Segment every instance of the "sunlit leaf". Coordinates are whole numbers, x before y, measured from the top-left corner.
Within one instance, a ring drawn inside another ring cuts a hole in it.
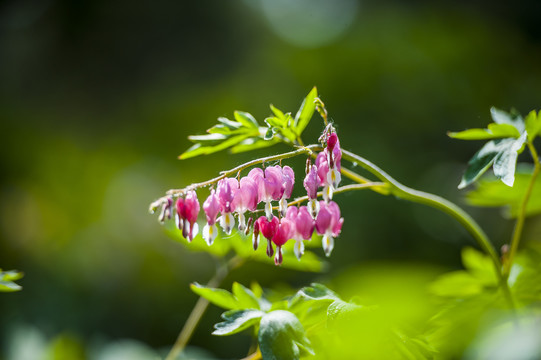
[[[249,113],[241,111],[235,111],[234,114],[235,119],[240,123],[246,127],[256,129],[260,126],[259,125],[255,118]]]
[[[293,127],[296,133],[300,136],[310,121],[312,117],[315,110],[315,106],[314,101],[317,96],[318,96],[316,87],[314,87],[309,93],[303,101],[295,117],[294,125]]]
[[[232,286],[232,290],[233,294],[237,299],[240,307],[245,309],[249,309],[251,308],[256,309],[260,309],[260,304],[258,299],[251,290],[245,287],[241,284],[235,281]]]
[[[491,110],[491,114],[493,121],[497,124],[507,124],[512,126],[516,128],[521,135],[525,128],[524,121],[520,115],[515,113],[508,113],[504,111],[498,109],[492,106]]]
[[[219,117],[217,121],[228,127],[232,129],[237,129],[242,127],[242,123],[230,120],[224,117]]]
[[[517,157],[524,145],[526,138],[525,133],[518,139],[508,139],[492,140],[486,143],[472,158],[469,162],[466,171],[458,188],[461,189],[474,182],[494,164],[495,175],[499,178],[508,186],[512,186],[514,181],[514,175]]]
[[[237,309],[241,308],[240,304],[236,297],[230,292],[223,289],[217,288],[211,288],[201,285],[197,283],[192,283],[190,287],[194,293],[206,299],[213,304],[222,308],[227,309]]]
[[[265,134],[264,136],[264,140],[269,140],[273,139],[275,133],[275,129],[277,128],[269,128]]]
[[[0,270],[0,292],[8,292],[19,291],[23,288],[14,282],[14,281],[18,280],[23,277],[23,274],[24,273],[12,270],[10,271],[4,271],[6,272]]]
[[[541,113],[540,111],[537,115],[535,111],[532,111],[526,116],[525,121],[525,127],[526,131],[528,134],[528,141],[531,142],[533,141],[535,137],[541,135]]]
[[[227,335],[231,335],[239,332],[248,328],[253,325],[257,324],[261,317],[265,315],[265,313],[259,310],[251,309],[243,309],[241,310],[231,310],[226,312],[222,314],[222,317],[225,321],[215,324],[215,331],[211,334],[220,336]]]
[[[238,153],[248,151],[269,147],[274,145],[280,142],[279,138],[274,138],[271,140],[266,140],[259,138],[249,138],[231,148],[231,153]]]
[[[452,132],[448,133],[449,136],[456,139],[467,140],[484,140],[506,138],[516,138],[520,137],[520,133],[518,131],[515,126],[507,124],[496,124],[492,123],[488,125],[488,129],[469,129],[464,131],[458,132]]]
[[[302,325],[295,315],[288,311],[282,310],[276,310],[264,315],[261,319],[258,335],[258,341],[263,359],[286,360],[298,359],[304,354],[314,354],[310,342],[306,336]]]

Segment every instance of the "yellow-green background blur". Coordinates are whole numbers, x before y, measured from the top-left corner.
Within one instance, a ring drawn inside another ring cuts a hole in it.
[[[166,237],[155,216],[148,215],[148,204],[169,189],[208,179],[253,157],[284,150],[285,146],[234,156],[224,153],[179,162],[176,156],[190,146],[186,135],[203,132],[221,116],[231,117],[234,110],[250,111],[260,122],[270,114],[269,102],[285,111],[296,111],[302,99],[315,84],[336,125],[343,147],[370,159],[405,184],[448,197],[470,210],[499,247],[509,238],[513,223],[502,219],[498,210],[469,209],[456,188],[467,161],[481,144],[448,139],[445,131],[486,126],[491,105],[507,110],[515,106],[522,114],[541,107],[541,3],[534,0],[518,2],[468,1],[394,1],[320,0],[146,1],[3,0],[0,9],[0,268],[24,270],[21,293],[0,293],[0,358],[19,360],[23,350],[37,357],[62,343],[74,353],[83,352],[103,360],[116,343],[141,350],[137,354],[166,350],[174,341],[197,297],[187,287],[193,281],[204,283],[214,274],[215,262],[205,253],[195,253]],[[233,279],[246,284],[257,280],[264,287],[300,287],[311,282],[332,279],[359,265],[407,261],[447,269],[459,267],[460,249],[472,240],[453,220],[436,211],[365,191],[336,197],[346,221],[324,274],[302,273],[252,262],[231,274],[223,285],[228,289]],[[211,337],[212,324],[219,320],[220,310],[211,306],[194,335],[192,343],[223,359],[246,356],[250,342],[248,336]],[[323,124],[315,116],[304,137],[305,142],[315,142]],[[301,194],[302,159],[291,162],[297,170],[296,194]],[[530,223],[527,233],[535,230],[536,223]]]

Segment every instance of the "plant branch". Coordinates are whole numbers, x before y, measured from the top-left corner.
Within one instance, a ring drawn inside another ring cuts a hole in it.
[[[200,183],[196,183],[192,184],[185,188],[181,189],[172,189],[167,191],[167,195],[173,195],[182,194],[190,190],[194,190],[198,188],[209,186],[216,183],[221,180],[231,175],[235,175],[239,172],[245,169],[261,163],[269,162],[293,157],[307,153],[311,155],[312,151],[311,147],[305,147],[303,146],[293,151],[276,155],[255,159],[240,165],[232,169],[225,171],[220,172],[220,176],[214,178]]]
[[[186,346],[202,316],[206,310],[209,304],[208,300],[200,296],[196,303],[178,336],[176,341],[166,358],[166,360],[172,360],[176,359]],[[205,286],[214,288],[219,286],[222,281],[223,281],[230,271],[240,266],[244,263],[245,259],[238,256],[235,256],[226,263],[217,267],[216,273],[214,275]]]
[[[360,184],[354,184],[342,186],[338,188],[333,190],[333,194],[341,193],[354,190],[371,189],[377,188],[379,187],[384,188],[387,184],[380,182],[367,182]],[[296,205],[305,201],[309,200],[309,196],[303,196],[295,199],[294,201],[288,203],[288,206]],[[323,192],[318,192],[316,196],[323,196]]]
[[[531,142],[528,142],[527,144],[534,161],[534,169],[519,210],[519,211],[511,242],[510,250],[508,256],[508,257],[504,263],[504,267],[503,274],[506,279],[509,277],[514,257],[518,249],[526,216],[527,205],[531,196],[537,177],[541,169],[541,165],[539,161],[539,157],[535,148]]]

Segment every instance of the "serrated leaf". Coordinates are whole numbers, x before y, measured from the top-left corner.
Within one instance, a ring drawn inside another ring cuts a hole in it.
[[[191,290],[198,295],[206,299],[213,304],[222,308],[227,309],[239,309],[240,306],[238,301],[232,293],[223,289],[215,288],[210,288],[196,283],[190,285]]]
[[[464,131],[458,132],[451,132],[447,134],[452,138],[463,140],[484,140],[506,138],[518,138],[520,134],[517,129],[513,126],[508,124],[496,124],[492,123],[488,125],[488,129],[469,129]]]
[[[535,111],[532,111],[526,116],[525,121],[525,127],[526,131],[528,134],[528,141],[531,142],[538,136],[541,135],[541,113],[540,111],[537,115]]]
[[[318,96],[316,87],[314,87],[309,93],[303,101],[295,117],[294,125],[293,127],[296,133],[300,136],[310,121],[312,117],[315,110],[315,106],[314,101],[317,96]]]
[[[495,173],[498,178],[511,187],[514,180],[514,173],[518,152],[522,149],[526,138],[525,133],[518,139],[508,139],[492,140],[486,143],[472,158],[469,162],[466,171],[458,188],[461,189],[474,182],[493,165],[497,161],[495,168]]]
[[[258,342],[263,359],[286,360],[298,359],[304,354],[314,354],[309,341],[305,334],[303,326],[294,314],[288,311],[282,310],[276,310],[265,315],[261,318],[258,336]]]
[[[231,310],[226,312],[222,314],[222,317],[225,321],[214,325],[215,331],[211,334],[220,336],[229,335],[235,334],[248,328],[253,325],[257,324],[261,318],[265,313],[259,310],[249,309],[244,309],[242,310]]]
[[[259,138],[250,138],[245,140],[231,149],[231,153],[238,153],[268,147],[272,146],[280,142],[276,137],[271,140],[266,140]]]
[[[497,285],[498,281],[498,276],[494,267],[492,261],[489,256],[471,247],[465,247],[462,251],[462,262],[467,271],[473,276],[481,282],[486,285]]]
[[[469,192],[466,197],[467,200],[470,205],[486,207],[492,207],[509,206],[508,215],[512,217],[516,217],[523,201],[526,189],[531,179],[532,173],[532,168],[530,167],[527,169],[520,167],[515,175],[515,183],[513,187],[509,187],[500,182],[497,178],[491,177],[487,177],[480,180],[477,185],[476,189]],[[528,203],[526,209],[526,215],[529,216],[541,213],[541,177],[537,177]]]
[[[234,282],[232,286],[233,295],[237,298],[240,308],[249,309],[260,309],[260,304],[258,299],[251,290],[245,287],[238,282]]]
[[[235,111],[234,114],[235,119],[240,123],[246,127],[256,129],[260,126],[259,125],[255,118],[249,113],[241,111]]]
[[[520,115],[516,114],[511,114],[493,107],[492,106],[491,110],[491,114],[493,121],[497,124],[507,124],[512,126],[516,128],[521,135],[525,129],[524,121]]]

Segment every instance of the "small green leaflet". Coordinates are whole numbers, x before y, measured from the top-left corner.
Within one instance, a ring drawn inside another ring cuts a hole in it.
[[[0,268],[0,292],[10,292],[19,291],[23,288],[14,282],[14,281],[18,280],[23,277],[23,273],[14,270],[8,271],[2,271]]]
[[[315,108],[314,102],[317,97],[317,90],[315,86],[304,100],[294,119],[290,113],[285,113],[271,104],[270,108],[274,116],[265,119],[265,126],[261,126],[255,118],[249,113],[241,111],[234,111],[234,121],[223,117],[218,118],[218,123],[207,130],[207,134],[189,136],[188,139],[194,143],[190,148],[180,155],[178,159],[186,159],[201,155],[208,155],[222,150],[229,149],[234,153],[242,152],[271,146],[279,142],[285,142],[291,144],[300,144],[300,137],[313,115]]]
[[[526,116],[525,121],[525,127],[526,131],[528,134],[528,141],[531,142],[533,141],[535,137],[541,135],[541,112],[540,112],[536,115],[535,111],[532,111]]]
[[[463,140],[489,140],[470,160],[464,175],[458,187],[460,189],[464,188],[477,180],[492,166],[495,176],[501,180],[505,185],[512,187],[515,179],[515,170],[518,155],[522,152],[527,141],[531,141],[535,135],[529,135],[528,130],[535,131],[537,128],[537,116],[529,114],[529,126],[525,125],[524,121],[520,115],[513,113],[507,113],[492,107],[491,115],[494,122],[488,125],[487,129],[471,129],[460,132],[453,132],[447,133],[450,137]]]
[[[231,310],[223,313],[222,318],[226,321],[219,323],[215,324],[215,331],[211,334],[220,336],[227,335],[231,335],[239,332],[248,328],[253,325],[257,324],[265,313],[259,310],[251,309],[244,309],[242,310]]]

